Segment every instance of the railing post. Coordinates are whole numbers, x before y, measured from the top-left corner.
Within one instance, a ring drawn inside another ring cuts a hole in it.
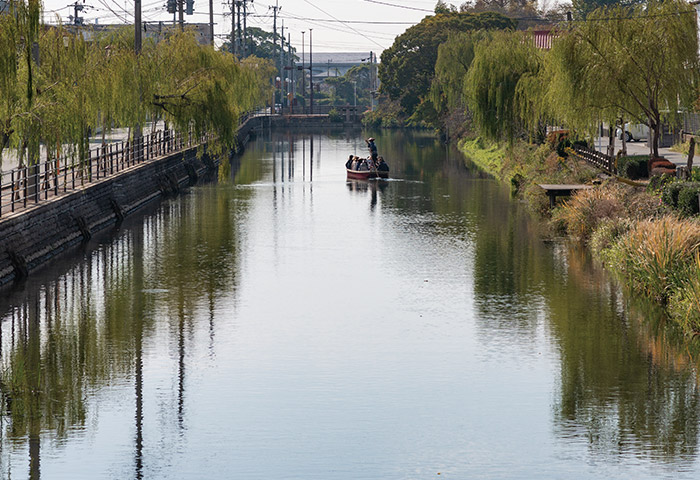
[[[54,160],[54,191],[55,195],[58,195],[59,191],[59,160],[57,156]]]
[[[14,204],[15,206],[15,169],[12,169],[11,172],[11,212],[15,212]]]
[[[23,180],[24,178],[23,187],[23,200],[24,206],[26,209],[28,197],[27,196],[28,183],[27,178],[27,166],[23,166]]]

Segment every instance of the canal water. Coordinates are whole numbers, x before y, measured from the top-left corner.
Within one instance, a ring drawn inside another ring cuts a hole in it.
[[[343,163],[350,153],[365,153],[362,131],[330,134],[275,133],[252,141],[243,157],[221,167],[217,177],[157,206],[0,296],[1,350],[0,476],[4,478],[89,479],[243,478],[247,479],[698,478],[699,407],[697,367],[692,354],[663,323],[628,306],[618,288],[576,248],[548,238],[505,189],[427,133],[400,132],[376,134],[378,147],[393,169],[387,181],[346,181]]]

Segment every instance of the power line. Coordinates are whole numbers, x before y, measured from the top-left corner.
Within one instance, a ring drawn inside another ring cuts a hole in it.
[[[372,39],[361,33],[343,21],[338,19],[329,13],[325,11],[319,7],[315,5],[308,0],[303,1],[308,4],[317,9],[328,16],[345,24],[349,28],[359,35],[371,41],[377,45],[381,48],[385,47]]]
[[[397,8],[401,8],[410,10],[426,12],[431,13],[435,13],[434,10],[425,9],[416,7],[413,7],[395,4],[380,1],[376,0],[363,0],[370,3],[378,4]]]
[[[311,21],[329,23],[359,24],[384,25],[414,25],[419,22],[409,22],[387,21],[374,21],[352,20],[342,21],[344,20],[330,19],[321,19],[305,17],[287,17],[296,20]]]

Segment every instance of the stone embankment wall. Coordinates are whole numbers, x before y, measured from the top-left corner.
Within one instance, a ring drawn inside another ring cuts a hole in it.
[[[41,203],[33,207],[3,217],[0,221],[0,273],[0,285],[25,277],[51,259],[73,246],[90,239],[93,234],[118,223],[125,217],[149,202],[163,196],[177,193],[182,186],[194,182],[208,168],[214,167],[214,162],[206,155],[200,159],[196,158],[195,148],[132,167],[119,174]]]
[[[90,239],[93,234],[119,223],[125,217],[154,200],[169,195],[177,194],[181,187],[194,183],[208,169],[214,169],[219,162],[206,153],[198,158],[196,147],[129,168],[118,174],[22,210],[0,218],[0,286],[24,278],[53,258],[65,251]],[[250,119],[238,129],[239,147],[241,151],[251,134],[261,127],[263,119]]]

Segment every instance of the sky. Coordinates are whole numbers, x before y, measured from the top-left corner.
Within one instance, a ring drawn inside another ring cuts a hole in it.
[[[313,52],[374,52],[378,54],[392,45],[395,37],[433,12],[437,0],[256,0],[248,4],[248,26],[258,27],[271,32],[273,28],[273,6],[279,5],[277,26],[278,31],[283,23],[285,38],[290,32],[292,45],[301,53],[302,31],[306,32],[304,36],[305,52],[309,50],[309,32],[312,28]],[[80,14],[85,19],[85,23],[94,23],[96,19],[101,24],[122,23],[133,23],[134,0],[77,0],[86,7]],[[214,26],[217,46],[222,44],[231,32],[230,0],[214,0]],[[74,11],[72,5],[76,0],[44,0],[45,20],[50,23],[54,22],[59,14],[65,24]],[[142,15],[144,21],[173,21],[173,15],[166,12],[165,6],[166,0],[142,0]],[[194,0],[194,15],[185,16],[185,22],[205,23],[209,21],[209,0]]]

